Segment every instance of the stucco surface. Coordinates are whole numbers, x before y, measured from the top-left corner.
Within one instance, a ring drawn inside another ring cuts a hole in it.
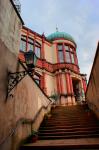
[[[93,65],[93,68],[91,73],[90,78],[87,89],[86,95],[86,99],[88,102],[90,108],[95,112],[99,119],[99,44],[97,50]]]
[[[20,33],[21,27],[21,23],[11,4],[8,0],[2,0],[4,1],[0,1],[0,143],[8,136],[11,131],[15,126],[17,121],[21,118],[33,119],[33,118],[40,108],[40,107],[44,105],[46,106],[47,105],[49,101],[33,81],[28,75],[16,86],[15,87],[11,92],[9,96],[7,98],[8,84],[8,74],[11,73],[19,72],[24,70],[20,64],[18,62],[17,54],[19,50]],[[15,134],[7,139],[5,143],[2,145],[0,145],[0,149],[3,150],[7,150],[16,149],[16,147],[22,139],[30,134],[31,130],[31,126],[29,125],[20,125],[17,130]],[[39,127],[40,121],[43,121],[42,120],[44,113],[41,114],[39,121],[34,129]]]
[[[20,30],[22,26],[22,24],[13,7],[10,1],[11,0],[0,0],[0,38],[5,44],[9,49],[11,51],[15,54],[17,55],[19,51],[20,35]]]
[[[16,56],[12,52],[8,50],[4,43],[1,40],[0,42],[0,50],[2,50],[1,52],[0,67],[0,142],[7,137],[13,127],[15,127],[16,123],[20,118],[33,119],[37,113],[39,109],[43,106],[47,106],[48,105],[50,101],[47,98],[38,87],[34,82],[29,75],[26,75],[14,88],[10,93],[6,99],[7,94],[8,82],[8,72],[13,73],[17,72],[24,71],[23,67],[19,64]],[[19,141],[29,135],[31,131],[31,126],[29,125],[20,125],[17,131],[14,135],[14,136],[7,140],[4,145],[2,149],[4,149],[10,145],[12,146],[12,150],[13,149],[16,149],[14,148],[18,143]],[[41,121],[42,121],[44,114],[43,112],[40,117],[39,115],[39,121],[36,122],[38,123],[35,123],[34,129],[37,129],[39,126]],[[10,144],[13,143],[13,145]],[[11,148],[11,147],[9,148],[10,150]]]
[[[37,113],[39,109],[43,106],[47,106],[50,101],[47,98],[38,87],[34,82],[29,75],[26,75],[13,89],[8,96],[8,77],[9,73],[14,73],[24,71],[23,67],[22,67],[18,61],[18,59],[17,55],[19,51],[20,34],[21,26],[22,28],[22,23],[19,18],[13,6],[10,2],[10,0],[0,0],[0,150],[13,150],[18,148],[19,142],[31,133],[31,128],[31,124],[20,124],[17,129],[15,133],[11,136],[8,135],[12,134],[12,129],[15,128],[17,121],[21,119],[22,118],[29,119],[33,119]],[[45,112],[41,110],[41,115],[38,116],[39,120],[35,121],[34,125],[32,127],[34,129],[38,129],[39,125],[43,118]],[[2,144],[1,144],[4,140],[6,141]],[[10,137],[6,139],[7,136],[8,137]]]

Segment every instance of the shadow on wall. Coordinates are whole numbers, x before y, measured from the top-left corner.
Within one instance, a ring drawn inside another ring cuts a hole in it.
[[[6,101],[7,92],[8,88],[8,76],[9,72],[13,72],[12,73],[17,71],[19,70],[19,66],[18,59],[14,53],[10,52],[2,41],[0,39],[0,51],[1,49],[0,54],[0,93],[1,101],[4,101],[2,102]]]

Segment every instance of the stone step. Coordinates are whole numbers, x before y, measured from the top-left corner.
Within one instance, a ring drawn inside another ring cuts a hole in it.
[[[52,140],[39,140],[35,143],[26,144],[21,146],[20,150],[27,150],[27,149],[31,150],[35,149],[33,150],[83,150],[87,149],[92,150],[99,150],[99,138],[80,138],[82,139],[76,138],[78,139],[62,139],[58,140],[60,139],[54,140],[56,139]]]
[[[52,140],[56,139],[54,140],[59,139],[67,139],[80,138],[92,138],[90,137],[95,138],[97,138],[95,137],[99,138],[99,133],[94,133],[92,134],[86,134],[78,135],[80,134],[76,135],[75,134],[69,135],[45,135],[41,136],[40,134],[39,139],[40,140],[47,140],[54,139]]]
[[[54,124],[60,123],[64,123],[62,122],[67,123],[74,123],[72,124],[77,123],[75,124],[81,123],[79,124],[83,123],[87,123],[85,122],[89,123],[93,123],[93,122],[97,124],[99,124],[95,121],[91,120],[84,120],[80,119],[82,120],[76,120],[76,123],[75,120],[61,120],[63,121],[59,120],[55,121],[57,120],[50,120],[43,122],[46,123],[46,122],[50,124],[51,122],[51,124],[54,123],[52,124],[56,123]]]
[[[63,131],[49,132],[39,132],[39,134],[37,135],[42,136],[66,136],[64,135],[68,136],[72,135],[70,136],[77,135],[82,135],[80,136],[87,134],[99,134],[99,130],[93,130],[95,131],[91,130],[86,130],[88,131],[85,130],[83,131]]]
[[[51,132],[49,133],[54,132],[52,133],[62,131],[66,132],[70,131],[74,132],[72,131],[91,131],[92,130],[99,131],[99,127],[87,127],[83,128],[85,127],[81,128],[77,127],[79,128],[67,128],[63,129],[63,128],[58,129],[60,128],[49,129],[43,128],[39,130],[40,133],[44,132],[48,132],[46,133]]]
[[[89,112],[86,111],[83,106],[68,106],[66,107],[58,106],[51,111],[52,113],[50,117],[44,119],[39,129],[38,136],[39,140],[37,142],[30,145],[25,145],[21,148],[37,149],[39,150],[50,149],[60,150],[71,149],[73,150],[80,149],[78,150],[83,149],[81,150],[85,149],[83,148],[92,150],[96,149],[99,150],[99,122],[95,116],[91,111]]]
[[[92,122],[93,123],[87,123],[89,122],[84,123],[80,122],[78,123],[74,122],[76,123],[71,123],[67,122],[69,123],[59,122],[61,123],[46,123],[42,126],[48,127],[46,126],[57,126],[59,124],[61,126],[65,126],[65,127],[69,126],[73,126],[72,127],[77,125],[80,126],[80,125],[83,126],[92,126],[93,125],[98,126]]]
[[[81,125],[76,124],[78,125],[67,125],[69,126],[65,125],[67,126],[58,124],[55,126],[47,126],[49,125],[45,126],[40,126],[40,129],[61,129],[59,128],[63,129],[67,129],[76,128],[80,128],[93,127],[97,127],[95,124],[91,125],[91,123],[89,127],[89,124]]]

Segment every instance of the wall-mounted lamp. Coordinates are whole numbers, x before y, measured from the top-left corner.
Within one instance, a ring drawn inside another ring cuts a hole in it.
[[[37,61],[37,57],[33,51],[29,51],[24,54],[27,67],[29,68],[27,69],[33,69],[35,66]]]
[[[37,57],[33,51],[29,51],[24,54],[25,58],[25,60],[27,68],[24,66],[25,71],[21,71],[13,73],[9,73],[8,76],[8,95],[12,89],[27,75],[28,74],[31,76],[33,76],[33,68],[35,68],[37,61]]]

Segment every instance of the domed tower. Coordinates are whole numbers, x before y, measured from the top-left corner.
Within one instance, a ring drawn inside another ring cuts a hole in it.
[[[34,79],[43,91],[48,97],[58,96],[59,99],[58,99],[57,103],[63,105],[73,105],[85,99],[84,94],[86,90],[86,78],[84,74],[80,74],[76,49],[77,46],[75,41],[72,36],[64,32],[56,32],[51,34],[47,37],[43,36],[45,34],[41,35],[25,27],[23,27],[22,32],[22,34],[19,58],[21,59],[21,61],[25,62],[24,53],[30,50],[34,51],[37,56],[38,60],[35,69]]]
[[[57,30],[57,32],[50,34],[47,38],[53,45],[54,43],[56,48],[55,48],[57,60],[57,66],[58,64],[57,70],[55,74],[56,74],[57,86],[57,93],[59,93],[60,97],[60,103],[64,105],[65,104],[76,104],[74,103],[79,102],[83,100],[84,100],[84,93],[86,89],[86,78],[84,74],[80,74],[79,66],[78,64],[78,60],[76,52],[76,48],[77,46],[75,41],[72,36],[67,33],[63,32],[58,32]]]

